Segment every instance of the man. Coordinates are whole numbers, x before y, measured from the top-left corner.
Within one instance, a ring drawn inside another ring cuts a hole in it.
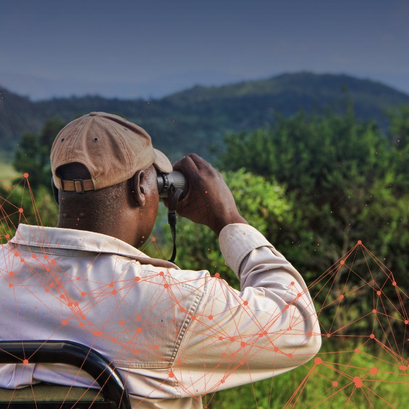
[[[153,149],[149,135],[141,128],[115,115],[93,112],[69,123],[57,136],[51,150],[51,163],[54,184],[58,190],[59,214],[58,228],[20,225],[14,238],[2,248],[0,263],[4,283],[1,287],[1,299],[7,300],[8,312],[2,317],[2,339],[51,339],[76,341],[96,349],[119,368],[134,405],[139,408],[199,408],[204,394],[281,374],[310,360],[318,351],[321,345],[319,325],[312,301],[301,275],[257,230],[247,224],[238,211],[232,195],[222,177],[210,164],[193,154],[178,161],[173,168],[184,173],[189,183],[189,192],[178,204],[179,215],[210,227],[219,238],[221,250],[227,263],[240,278],[241,292],[234,290],[223,280],[205,271],[181,270],[171,263],[149,258],[137,249],[147,241],[156,220],[159,201],[156,172],[172,172],[172,165],[163,153]],[[79,386],[91,384],[88,377],[74,370],[48,365],[31,365],[23,370],[10,365],[1,369],[1,386],[14,387],[42,381]]]

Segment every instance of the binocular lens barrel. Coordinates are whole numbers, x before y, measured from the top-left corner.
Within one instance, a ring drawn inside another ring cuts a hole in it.
[[[188,183],[186,178],[182,172],[177,171],[173,171],[169,174],[163,173],[158,173],[157,179],[158,185],[159,196],[162,198],[167,198],[169,191],[173,185],[174,189],[180,188],[182,191],[181,198],[185,196],[188,190]]]

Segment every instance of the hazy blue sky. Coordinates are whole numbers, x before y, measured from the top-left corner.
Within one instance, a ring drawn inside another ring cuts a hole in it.
[[[344,73],[380,81],[409,93],[409,0],[271,0],[267,1],[223,0],[214,1],[156,0],[0,0],[0,84],[13,91],[38,99],[56,96],[82,95],[90,92],[115,97],[158,97],[199,84],[216,85],[243,80],[265,78],[285,72],[307,70],[319,73]]]

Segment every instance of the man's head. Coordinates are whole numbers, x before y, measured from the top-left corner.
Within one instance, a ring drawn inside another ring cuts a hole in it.
[[[50,157],[54,184],[58,190],[60,210],[59,226],[90,230],[112,235],[138,246],[150,233],[156,216],[159,197],[157,192],[156,169],[166,173],[172,172],[172,166],[168,158],[161,152],[153,148],[150,136],[140,127],[118,116],[100,112],[93,112],[71,122],[59,132],[53,144]]]

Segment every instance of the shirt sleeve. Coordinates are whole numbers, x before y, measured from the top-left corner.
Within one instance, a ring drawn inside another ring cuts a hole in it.
[[[204,289],[204,295],[190,326],[183,340],[173,369],[183,396],[202,395],[223,389],[276,376],[306,363],[316,355],[321,345],[321,335],[314,305],[304,280],[294,267],[253,227],[243,224],[230,224],[222,230],[219,237],[221,250],[226,262],[240,279],[241,291],[234,290],[227,282],[217,277],[207,277]]]

